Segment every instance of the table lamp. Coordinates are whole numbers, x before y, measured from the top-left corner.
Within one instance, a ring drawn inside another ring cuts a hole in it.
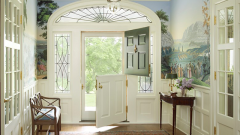
[[[171,93],[172,91],[172,87],[174,86],[174,82],[172,85],[172,80],[175,79],[179,78],[177,76],[177,74],[171,73],[167,73],[166,78],[167,79],[171,79],[171,84],[168,85],[171,87]]]

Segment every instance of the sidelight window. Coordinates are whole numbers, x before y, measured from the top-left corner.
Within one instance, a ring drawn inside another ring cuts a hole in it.
[[[55,34],[55,92],[58,93],[66,93],[70,92],[70,35],[68,34]]]

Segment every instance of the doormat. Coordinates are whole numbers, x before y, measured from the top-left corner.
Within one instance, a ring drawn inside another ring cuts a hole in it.
[[[138,131],[113,131],[97,132],[74,132],[62,131],[61,130],[60,135],[169,135],[166,131],[162,130],[156,130],[152,131],[154,130],[148,131],[144,130],[140,130]],[[52,133],[49,135],[54,135],[54,133]]]

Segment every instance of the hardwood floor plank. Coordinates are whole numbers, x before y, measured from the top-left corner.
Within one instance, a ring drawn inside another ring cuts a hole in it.
[[[84,124],[78,125],[62,124],[62,130],[60,131],[64,131],[81,132],[90,132],[90,134],[88,135],[98,135],[98,133],[96,132],[102,131],[100,132],[107,131],[124,131],[141,130],[160,130],[160,128],[159,124],[115,124],[113,125],[100,128],[96,128],[94,124],[90,124],[82,125]],[[168,124],[163,124],[162,126],[165,131],[169,133],[169,135],[172,135],[172,126]],[[176,135],[187,135],[177,129],[176,131]],[[46,135],[46,133],[40,133],[40,135]],[[43,126],[43,129],[47,129],[48,128]],[[51,126],[51,129],[53,129],[53,126]]]

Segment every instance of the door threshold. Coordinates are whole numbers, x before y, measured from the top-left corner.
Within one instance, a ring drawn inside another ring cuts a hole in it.
[[[96,120],[81,120],[83,121],[78,121],[81,122],[96,122]]]

